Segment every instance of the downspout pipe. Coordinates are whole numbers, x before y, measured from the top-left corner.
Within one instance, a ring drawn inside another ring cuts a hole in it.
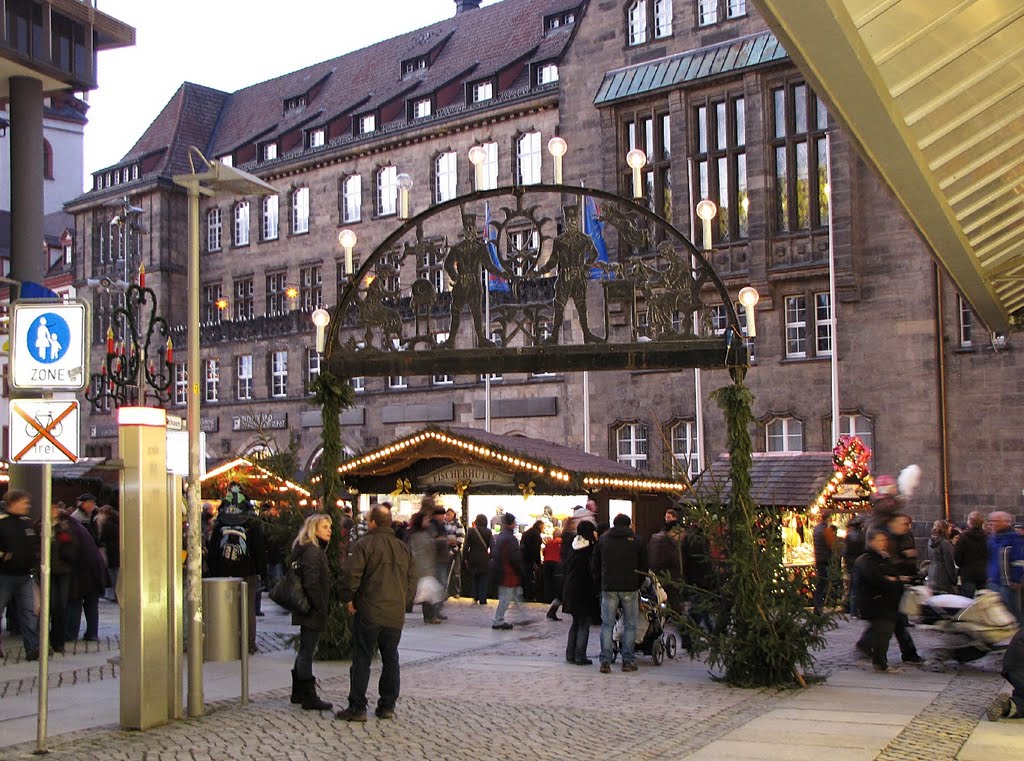
[[[946,521],[951,521],[949,467],[948,403],[947,396],[946,367],[944,334],[945,324],[943,309],[943,292],[942,271],[937,263],[934,263],[935,344],[936,364],[936,382],[938,393],[938,430],[940,450],[940,477],[942,493],[943,516]]]

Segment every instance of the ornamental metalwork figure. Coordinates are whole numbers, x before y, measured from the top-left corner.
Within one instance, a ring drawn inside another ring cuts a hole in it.
[[[551,333],[545,343],[557,343],[568,304],[571,300],[577,311],[585,343],[600,343],[606,340],[590,331],[587,310],[587,287],[592,269],[597,261],[597,252],[592,239],[579,229],[578,206],[572,205],[563,207],[563,213],[566,230],[553,240],[551,255],[548,260],[536,273],[540,277],[558,267],[558,275],[555,286],[554,309],[554,321]]]
[[[481,275],[482,269],[503,277],[508,275],[492,264],[488,245],[481,239],[476,226],[476,215],[463,212],[463,239],[450,248],[442,266],[452,281],[451,313],[449,335],[444,344],[445,349],[455,347],[463,310],[468,307],[473,320],[478,346],[494,346],[493,342],[488,338],[483,322],[483,308],[484,288]]]

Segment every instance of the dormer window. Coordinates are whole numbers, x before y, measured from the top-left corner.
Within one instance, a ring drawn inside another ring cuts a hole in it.
[[[121,174],[120,169],[118,169],[114,171],[114,184],[120,184],[121,180]]]
[[[376,120],[374,114],[369,114],[361,117],[358,121],[358,126],[359,134],[366,134],[374,132],[376,129]]]
[[[326,138],[326,132],[324,128],[319,128],[308,131],[308,144],[309,148],[314,148],[321,147],[325,144]]]
[[[571,10],[546,17],[544,21],[545,27],[545,32],[551,31],[563,27],[571,25],[575,23],[575,11]]]
[[[432,102],[430,98],[426,98],[415,101],[413,104],[413,119],[419,119],[429,117],[432,112]]]
[[[132,168],[132,180],[137,180],[139,176],[139,166],[137,165],[133,165]]]
[[[542,85],[557,82],[559,79],[558,65],[551,63],[541,65],[537,70],[537,84]]]
[[[404,61],[402,65],[402,74],[403,78],[414,74],[419,71],[425,71],[428,67],[427,56],[420,56],[415,58]]]
[[[472,86],[471,93],[471,102],[474,103],[484,102],[493,98],[493,83],[489,81],[476,83]]]
[[[103,175],[97,175],[95,179],[96,187],[97,190],[102,190],[104,187]]]
[[[289,98],[284,101],[284,111],[287,112],[301,108],[306,105],[306,98],[304,94],[296,97]]]
[[[224,165],[229,167],[233,166],[233,154],[227,154],[220,156],[217,160]]]
[[[263,148],[263,161],[267,162],[275,160],[278,158],[278,146],[276,142],[265,144]]]

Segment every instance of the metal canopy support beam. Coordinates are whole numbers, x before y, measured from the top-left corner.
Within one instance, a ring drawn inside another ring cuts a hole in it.
[[[888,184],[979,318],[993,330],[1004,330],[1009,324],[1009,313],[984,272],[926,160],[907,125],[843,0],[759,0],[759,10],[818,94],[828,101],[832,115],[851,133],[865,156]]]
[[[340,377],[420,376],[446,374],[525,373],[696,368],[712,369],[747,364],[747,349],[736,342],[728,348],[725,339],[666,341],[624,344],[598,344],[467,349],[454,351],[366,352],[337,352],[328,361],[330,372]]]

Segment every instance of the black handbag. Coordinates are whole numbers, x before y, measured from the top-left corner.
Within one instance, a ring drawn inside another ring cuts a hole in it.
[[[306,616],[310,610],[309,600],[304,590],[300,576],[298,561],[293,561],[288,567],[284,575],[269,593],[271,600],[292,613]]]

